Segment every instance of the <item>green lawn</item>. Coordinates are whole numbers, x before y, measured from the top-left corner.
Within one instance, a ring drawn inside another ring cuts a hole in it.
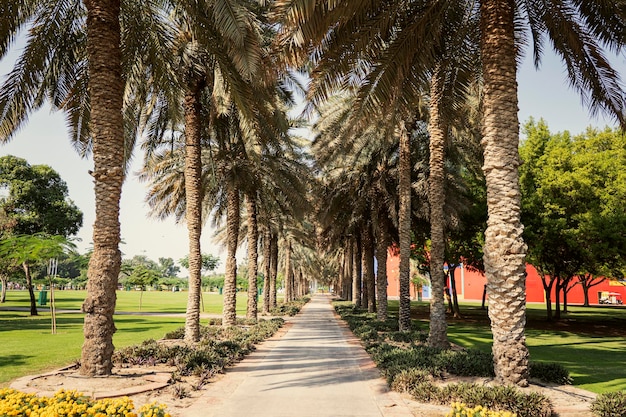
[[[598,393],[626,389],[626,308],[596,307],[569,307],[569,311],[560,322],[549,323],[546,321],[545,306],[540,304],[528,304],[527,309],[528,322],[526,334],[531,360],[536,361],[560,363],[570,371],[575,386]],[[492,339],[486,310],[480,310],[480,304],[468,303],[461,305],[461,311],[465,318],[448,322],[448,333],[450,341],[464,347],[473,348],[490,351]],[[414,302],[412,306],[412,315],[420,322],[423,329],[427,330],[428,302]],[[390,301],[390,310],[397,311],[397,301]]]
[[[626,309],[573,307],[560,323],[546,324],[544,306],[531,303],[528,307],[528,322],[527,339],[532,361],[559,362],[569,370],[577,386],[597,393],[626,389]],[[79,313],[58,314],[56,335],[50,334],[50,316],[47,309],[41,309],[39,317],[29,317],[28,312],[0,311],[0,386],[5,386],[10,380],[23,375],[38,373],[72,363],[79,358],[83,339],[82,331],[83,315]],[[187,292],[143,292],[142,313],[180,313],[178,317],[142,316],[127,313],[139,311],[140,292],[119,290],[117,308],[115,319],[118,330],[114,337],[116,347],[139,343],[145,339],[162,337],[165,333],[183,325]],[[448,330],[450,340],[460,345],[489,351],[491,347],[491,335],[486,312],[476,304],[467,303],[461,306],[464,319],[450,320]],[[85,296],[83,291],[57,291],[57,309],[78,310]],[[6,304],[0,304],[0,308],[13,307],[29,307],[27,292],[9,291]],[[204,293],[204,312],[220,314],[222,309],[222,296]],[[415,301],[412,306],[413,317],[422,323],[422,328],[427,329],[428,303]],[[237,314],[245,315],[246,294],[238,293]],[[397,302],[390,301],[390,311],[397,311]]]
[[[40,373],[70,364],[80,358],[83,337],[82,328],[84,315],[78,311],[86,293],[82,291],[56,291],[56,305],[58,310],[74,310],[78,312],[57,314],[57,334],[51,334],[51,318],[47,308],[39,308],[39,316],[31,317],[28,311],[0,311],[0,386],[5,386],[13,379],[24,375]],[[114,346],[120,347],[139,343],[144,340],[162,338],[164,334],[184,325],[184,315],[188,292],[168,292],[148,291],[143,293],[142,313],[181,313],[177,316],[132,315],[127,313],[139,311],[140,292],[130,291],[118,291],[118,299],[116,313],[115,320],[117,331],[114,336]],[[7,302],[0,305],[1,309],[18,307],[25,308],[29,307],[28,293],[24,291],[8,291]],[[205,313],[222,314],[222,296],[215,294],[203,293]],[[245,293],[239,293],[237,297],[237,314],[245,315],[247,297]]]

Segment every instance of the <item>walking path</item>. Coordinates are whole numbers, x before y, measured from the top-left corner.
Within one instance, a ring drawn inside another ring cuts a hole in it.
[[[359,342],[335,315],[328,295],[315,295],[294,320],[286,334],[263,344],[243,361],[228,371],[223,379],[206,387],[206,392],[190,407],[185,410],[185,417],[196,417],[227,416],[232,417],[294,417],[322,417],[326,416],[339,417],[408,417],[413,415],[398,393],[388,391],[386,384]]]

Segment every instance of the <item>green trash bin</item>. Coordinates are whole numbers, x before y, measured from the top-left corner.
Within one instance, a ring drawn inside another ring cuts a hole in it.
[[[47,291],[44,289],[43,289],[39,292],[38,303],[41,306],[45,306],[47,303]]]
[[[221,287],[219,287],[218,291],[219,289],[219,295],[222,295],[223,293],[223,288]]]

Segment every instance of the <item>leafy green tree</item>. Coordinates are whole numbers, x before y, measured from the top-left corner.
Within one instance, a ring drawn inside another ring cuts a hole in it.
[[[48,235],[43,233],[28,235],[13,235],[5,237],[0,243],[0,258],[5,260],[14,267],[18,266],[22,266],[26,279],[26,284],[29,291],[30,299],[30,315],[38,315],[36,306],[30,269],[32,264],[39,262],[47,262],[50,258],[54,258],[75,248],[74,244],[61,235]]]
[[[219,266],[220,262],[220,258],[211,254],[203,253],[201,257],[202,262],[201,263],[201,270],[204,272],[211,272],[215,270]],[[179,259],[179,264],[185,268],[189,268],[189,257],[188,255],[183,258]]]
[[[32,166],[24,159],[9,155],[0,157],[0,189],[8,190],[8,196],[0,198],[0,205],[10,220],[16,222],[10,231],[16,234],[25,234],[46,233],[52,235],[70,236],[76,234],[82,225],[83,214],[69,198],[67,186],[56,171],[45,165],[36,165]]]
[[[158,260],[159,266],[161,273],[164,277],[176,277],[180,271],[180,267],[177,266],[172,258],[164,258],[160,257]]]
[[[593,280],[594,276],[617,276],[624,265],[626,241],[623,231],[626,226],[626,215],[621,205],[626,194],[626,179],[621,171],[626,161],[626,142],[622,132],[608,128],[602,131],[590,128],[581,135],[571,137],[568,132],[552,134],[543,120],[536,122],[532,119],[523,126],[527,137],[519,150],[524,162],[520,170],[523,195],[523,216],[526,227],[525,234],[529,247],[529,262],[536,266],[542,276],[545,291],[548,321],[552,319],[552,289],[556,294],[555,319],[560,318],[560,298],[562,294],[565,305],[567,291],[574,277],[579,277],[585,291],[601,280]]]
[[[142,300],[143,292],[146,288],[150,286],[154,286],[159,280],[162,276],[160,271],[154,269],[150,269],[142,265],[137,265],[133,270],[126,280],[126,284],[135,287],[139,287],[140,289],[139,312],[142,308]]]
[[[45,165],[38,165],[32,166],[24,159],[9,155],[0,158],[0,187],[8,191],[6,197],[0,198],[0,207],[5,216],[4,227],[0,232],[4,240],[11,242],[12,237],[28,235],[53,236],[60,236],[66,238],[76,233],[82,225],[82,213],[68,197],[67,185],[53,169]],[[21,238],[14,242],[18,251],[11,255],[12,262],[21,257],[23,261],[21,265],[26,275],[26,285],[29,291],[31,306],[31,315],[37,315],[31,271],[32,264],[43,259],[34,252],[31,258],[23,252],[29,248],[40,250],[49,250],[49,243],[37,238],[28,243]]]

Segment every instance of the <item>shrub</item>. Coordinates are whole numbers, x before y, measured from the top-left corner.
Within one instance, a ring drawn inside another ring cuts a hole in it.
[[[591,406],[591,410],[594,416],[601,417],[621,417],[626,415],[626,391],[620,391],[616,392],[611,392],[598,395]]]
[[[376,329],[367,324],[365,324],[354,328],[353,332],[355,336],[364,341],[369,342],[378,340],[378,333]]]
[[[201,341],[196,344],[185,344],[167,345],[151,340],[145,341],[141,344],[120,349],[115,352],[113,359],[117,364],[150,365],[161,363],[176,366],[178,374],[185,376],[193,374],[200,374],[204,371],[215,373],[222,372],[225,367],[235,362],[254,348],[254,344],[266,339],[277,331],[285,321],[280,318],[276,318],[271,320],[261,321],[252,326],[242,327],[201,326]],[[185,330],[181,328],[173,332],[173,336],[183,335]]]
[[[460,351],[444,350],[438,353],[436,359],[442,368],[451,374],[459,376],[479,376],[486,377],[495,375],[493,365],[493,355],[489,352],[485,352],[475,349],[468,349]]]
[[[403,370],[394,376],[390,384],[392,390],[400,392],[413,392],[421,383],[432,381],[432,376],[427,372],[421,369],[413,368],[409,369]]]
[[[565,385],[571,384],[572,380],[567,369],[561,365],[556,363],[530,362],[529,367],[530,376],[531,378],[540,380],[544,382],[555,383]]]

